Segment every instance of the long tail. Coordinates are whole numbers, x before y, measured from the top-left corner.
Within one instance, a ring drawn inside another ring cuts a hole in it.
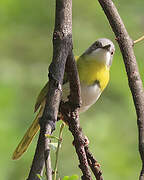
[[[39,122],[39,118],[42,116],[45,105],[45,100],[44,100],[41,105],[41,107],[36,117],[31,125],[27,131],[24,136],[15,150],[13,154],[12,159],[15,160],[21,157],[25,151],[26,151],[32,140],[36,134],[39,130],[40,129]]]

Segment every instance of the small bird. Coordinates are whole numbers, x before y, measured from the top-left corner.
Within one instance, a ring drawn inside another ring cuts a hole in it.
[[[80,113],[85,111],[96,102],[107,85],[109,81],[109,71],[112,64],[112,61],[115,50],[114,44],[108,39],[104,38],[101,38],[94,42],[76,61],[78,71],[80,80],[81,92],[82,104],[79,111]],[[14,152],[12,158],[13,159],[15,160],[22,156],[22,155],[27,149],[33,138],[40,128],[39,123],[39,118],[42,116],[45,105],[47,92],[48,92],[48,81],[47,83],[41,91],[37,99],[35,106],[35,113],[40,107],[40,109],[36,117],[24,136]],[[63,86],[62,101],[67,101],[68,99],[69,93],[70,91],[69,86],[69,82],[64,81]]]

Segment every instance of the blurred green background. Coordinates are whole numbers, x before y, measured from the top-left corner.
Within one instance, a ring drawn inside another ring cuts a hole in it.
[[[34,118],[33,109],[36,97],[47,80],[48,66],[51,60],[52,54],[52,36],[54,25],[55,0],[43,0],[45,1],[37,0],[26,1],[12,0],[1,0],[0,3],[0,117],[1,121],[0,126],[0,180],[22,180],[27,178],[34,152],[37,139],[36,137],[27,152],[20,160],[16,161],[11,160],[12,153],[26,130]],[[97,1],[73,0],[73,33],[74,51],[75,55],[79,55],[92,43],[98,38],[103,37],[112,39],[116,46],[116,51],[111,71],[111,76],[110,83],[97,103],[89,110],[80,117],[82,127],[90,142],[89,146],[102,167],[103,173],[105,179],[118,180],[125,179],[129,180],[138,179],[139,173],[141,166],[140,158],[138,152],[136,117],[131,95],[129,89],[124,66],[120,52],[113,33],[103,12]],[[129,33],[134,40],[143,35],[144,29],[144,1],[140,0],[136,1],[134,0],[114,0]],[[67,128],[65,128],[63,144],[61,150],[59,164],[59,176],[77,174],[81,175],[78,165],[78,161],[72,143],[72,137]],[[144,74],[143,68],[144,64],[143,50],[144,48],[144,42],[139,42],[134,48],[142,78],[143,80]],[[58,123],[57,131],[53,134],[57,134],[60,123]],[[54,161],[54,152],[52,152],[52,158]]]

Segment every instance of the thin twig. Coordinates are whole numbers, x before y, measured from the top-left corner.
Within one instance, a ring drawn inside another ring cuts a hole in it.
[[[59,155],[59,151],[61,146],[62,140],[62,135],[63,129],[65,125],[63,122],[60,127],[59,137],[58,142],[58,144],[56,152],[56,157],[54,171],[53,176],[54,178],[52,179],[56,180],[57,173],[58,161]]]
[[[46,176],[48,180],[52,180],[52,172],[51,161],[50,152],[48,158],[47,163]]]
[[[143,36],[138,39],[134,41],[134,45],[135,44],[143,40],[144,40],[144,36]]]
[[[51,164],[50,153],[50,149],[49,142],[50,144],[50,139],[46,138],[49,139],[47,141],[47,145],[46,143],[47,147],[46,151],[44,151],[45,166],[46,172],[46,176],[47,180],[52,180],[52,171]],[[43,132],[43,128],[41,128],[40,132],[41,130],[43,134],[43,137],[46,131],[49,135],[50,134],[53,132],[51,125],[47,124],[46,129],[47,130]],[[47,137],[44,137],[44,143],[45,142],[45,138]],[[40,126],[42,127],[42,125]]]
[[[99,2],[103,9],[115,34],[122,54],[128,78],[129,86],[132,94],[135,107],[137,116],[137,120],[139,139],[139,150],[142,162],[142,168],[139,179],[144,180],[144,93],[142,81],[140,77],[140,76],[136,59],[133,49],[133,42],[129,36],[129,35],[117,10],[112,0],[99,0]]]

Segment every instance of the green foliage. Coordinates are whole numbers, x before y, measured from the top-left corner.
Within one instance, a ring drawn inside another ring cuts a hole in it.
[[[54,25],[55,1],[51,0],[47,1],[34,0],[30,1],[8,0],[1,0],[0,3],[0,91],[0,140],[1,144],[0,153],[0,168],[1,180],[20,180],[27,179],[27,177],[32,160],[37,139],[31,144],[29,149],[21,159],[17,161],[12,161],[11,158],[13,151],[34,118],[33,109],[37,95],[47,80],[47,71],[52,55],[52,33]],[[90,142],[90,148],[101,165],[105,179],[118,180],[125,179],[129,180],[133,179],[137,179],[141,166],[138,153],[136,117],[124,67],[119,49],[107,20],[102,10],[97,1],[89,1],[88,4],[81,0],[73,0],[73,32],[74,54],[79,55],[94,41],[100,37],[106,37],[112,39],[116,46],[116,51],[111,71],[110,83],[96,104],[88,111],[80,116],[81,125]],[[143,35],[143,13],[144,1],[124,0],[120,1],[116,0],[115,3],[131,36],[134,40]],[[80,176],[80,171],[78,167],[78,162],[72,142],[74,140],[66,127],[63,134],[63,145],[60,152],[60,157],[58,165],[58,172],[60,177],[64,177],[67,174],[71,175],[75,173]],[[134,48],[142,78],[144,81],[144,68],[143,46],[144,42],[139,42]],[[52,165],[54,165],[55,159],[55,152],[51,151],[52,161]],[[53,135],[58,136],[58,129]],[[56,126],[59,127],[59,121]]]
[[[66,176],[61,180],[78,180],[78,175],[71,175],[73,176],[68,177],[70,176]]]
[[[79,176],[78,178],[78,175],[73,175],[71,176],[64,176],[62,180],[78,180]],[[40,180],[44,180],[44,178],[39,174],[37,174],[37,176]]]
[[[37,174],[37,176],[40,180],[44,180],[44,178],[39,174]]]

